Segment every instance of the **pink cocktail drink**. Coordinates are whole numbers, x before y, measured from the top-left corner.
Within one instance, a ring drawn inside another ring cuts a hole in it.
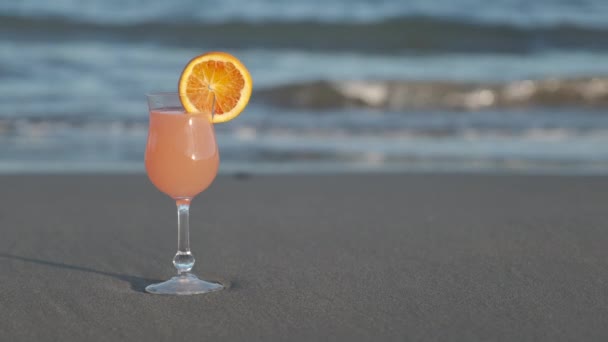
[[[176,200],[189,200],[207,188],[213,181],[218,171],[219,163],[219,155],[215,137],[213,125],[209,116],[205,114],[187,114],[182,111],[172,110],[158,110],[150,112],[149,134],[145,157],[145,166],[149,178],[158,189]]]

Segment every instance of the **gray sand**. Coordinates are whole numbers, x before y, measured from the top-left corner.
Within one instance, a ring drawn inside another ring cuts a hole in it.
[[[147,284],[173,275],[171,261],[176,245],[175,206],[149,184],[145,175],[118,176],[0,176],[0,341],[55,340],[59,341],[164,340],[329,340],[524,341],[608,341],[608,177],[563,177],[446,175],[257,176],[243,179],[222,177],[192,205],[192,249],[197,259],[195,271],[201,276],[230,282],[232,289],[218,293],[186,297],[152,296],[141,291]]]

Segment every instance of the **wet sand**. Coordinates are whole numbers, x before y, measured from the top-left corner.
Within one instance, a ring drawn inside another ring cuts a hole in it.
[[[567,340],[606,341],[608,334],[608,177],[568,177],[453,175],[350,175],[221,177],[192,204],[191,237],[197,275],[230,283],[230,290],[201,296],[179,297],[155,296],[141,292],[147,284],[173,275],[171,261],[176,245],[175,206],[149,183],[145,175],[0,176],[0,338],[7,341],[52,340],[70,341],[145,340],[241,340],[252,341],[293,340],[555,341]]]

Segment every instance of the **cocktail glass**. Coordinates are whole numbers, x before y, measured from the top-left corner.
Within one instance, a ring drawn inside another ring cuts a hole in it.
[[[193,198],[210,186],[216,176],[219,165],[219,154],[212,122],[213,106],[208,112],[186,113],[181,104],[179,93],[156,93],[147,95],[149,110],[149,130],[145,156],[145,165],[148,177],[157,188],[175,200],[177,208],[178,224],[178,247],[173,262],[178,274],[165,282],[147,286],[145,291],[155,294],[188,295],[218,291],[224,289],[223,284],[202,280],[190,272],[196,260],[190,251],[189,236],[189,208]]]

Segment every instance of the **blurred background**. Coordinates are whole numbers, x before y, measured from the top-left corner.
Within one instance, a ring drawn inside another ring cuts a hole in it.
[[[176,91],[180,71],[193,56],[211,50],[226,50],[236,55],[250,68],[254,81],[254,94],[248,109],[235,121],[217,126],[223,172],[459,171],[586,174],[608,172],[608,2],[604,0],[411,0],[313,0],[296,2],[289,0],[178,0],[170,1],[134,0],[3,0],[0,7],[0,172],[142,172],[148,115],[144,93],[156,91]]]

